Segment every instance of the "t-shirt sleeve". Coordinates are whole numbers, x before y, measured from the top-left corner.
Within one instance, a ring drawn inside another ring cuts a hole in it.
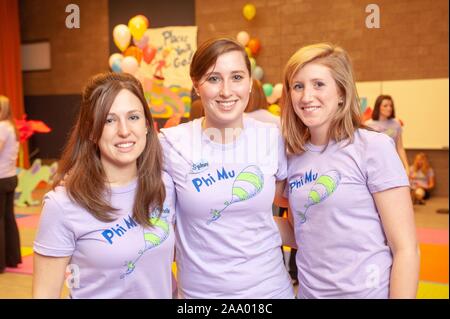
[[[371,134],[369,137],[366,149],[365,159],[367,183],[370,192],[374,193],[397,187],[405,186],[409,186],[409,182],[408,177],[396,150],[394,142],[391,138],[383,134]]]
[[[7,125],[3,123],[0,123],[0,142],[5,142],[7,140],[9,133]]]
[[[174,224],[176,220],[176,212],[175,208],[176,196],[175,188],[173,180],[169,174],[165,172],[162,173],[162,178],[165,186],[166,194],[165,200],[163,205],[165,209],[166,208],[169,209],[171,218],[172,224]]]
[[[61,257],[71,256],[75,249],[76,244],[75,235],[71,227],[62,207],[57,202],[55,197],[47,194],[44,199],[44,202],[41,214],[39,228],[34,243],[34,251],[44,256]]]
[[[277,142],[278,147],[278,167],[276,175],[276,180],[279,181],[283,180],[287,178],[287,161],[285,145],[284,140],[279,131],[278,129],[278,144]]]

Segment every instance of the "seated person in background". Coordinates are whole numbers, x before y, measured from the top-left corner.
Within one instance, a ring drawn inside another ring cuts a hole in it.
[[[428,159],[425,153],[421,152],[415,155],[413,164],[410,168],[409,179],[410,177],[412,199],[413,199],[414,204],[425,204],[424,200],[429,198],[431,189],[433,189],[435,184],[434,172],[432,168],[430,167]]]
[[[244,112],[246,116],[253,118],[259,121],[268,123],[272,123],[276,124],[279,129],[280,127],[280,119],[278,116],[274,115],[267,110],[269,105],[266,98],[265,94],[260,81],[253,79],[253,84],[252,89],[250,93],[250,98],[247,106]]]

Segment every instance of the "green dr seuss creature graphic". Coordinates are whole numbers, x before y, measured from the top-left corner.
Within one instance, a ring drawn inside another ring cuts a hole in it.
[[[257,195],[262,189],[264,185],[264,179],[263,174],[259,167],[254,165],[250,165],[241,171],[237,176],[233,183],[232,188],[232,196],[231,200],[224,203],[225,207],[220,210],[214,209],[211,210],[211,216],[209,220],[208,218],[207,224],[211,223],[218,220],[221,216],[221,214],[226,208],[232,204],[243,201],[247,200]]]
[[[145,252],[160,245],[168,238],[169,234],[169,223],[168,219],[170,211],[168,208],[163,209],[160,217],[158,217],[159,209],[153,210],[150,216],[150,222],[153,226],[151,228],[147,227],[143,229],[144,244],[144,248],[139,251],[137,256],[135,260],[125,262],[124,266],[128,267],[127,268],[126,272],[120,276],[121,279],[130,274],[135,270],[136,264]]]
[[[300,223],[305,223],[307,210],[312,206],[318,204],[322,202],[330,196],[337,188],[341,180],[341,176],[339,172],[335,170],[332,170],[325,173],[318,178],[312,186],[308,194],[307,202],[304,206],[304,211],[299,211],[297,212],[300,218]]]

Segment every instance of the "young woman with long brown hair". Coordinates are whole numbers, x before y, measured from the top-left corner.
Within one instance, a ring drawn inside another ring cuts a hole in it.
[[[134,77],[125,74],[105,73],[92,77],[84,89],[81,106],[76,123],[63,153],[54,183],[54,189],[45,195],[40,224],[34,247],[35,254],[34,265],[33,296],[37,298],[59,298],[67,266],[71,273],[69,280],[70,296],[74,298],[172,298],[171,269],[174,247],[173,222],[173,186],[171,178],[162,172],[162,153],[151,115],[146,103],[141,85]],[[64,178],[64,187],[59,185]]]

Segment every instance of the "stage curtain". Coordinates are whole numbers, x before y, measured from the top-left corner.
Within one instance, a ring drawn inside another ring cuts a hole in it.
[[[24,112],[24,103],[22,77],[20,53],[20,33],[19,10],[19,0],[0,0],[0,94],[6,96],[10,99],[12,108],[13,114],[16,119],[22,119]],[[27,169],[29,166],[28,145],[25,141],[21,146],[23,154],[23,164]]]

